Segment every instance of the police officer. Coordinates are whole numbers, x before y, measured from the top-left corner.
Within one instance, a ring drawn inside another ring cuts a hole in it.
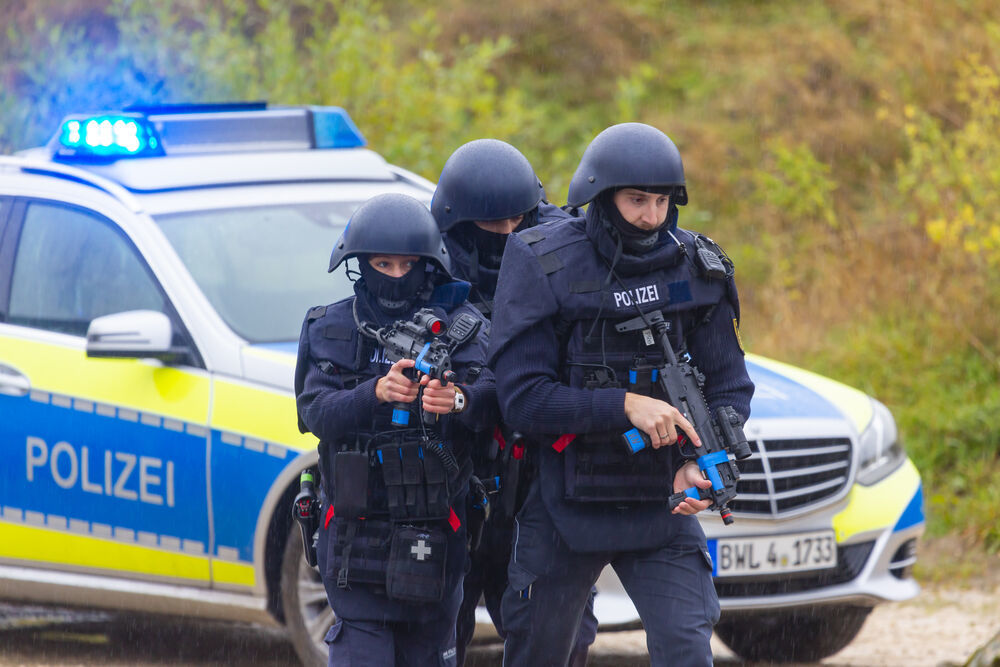
[[[501,261],[508,237],[512,233],[533,227],[540,223],[571,218],[561,209],[545,201],[545,192],[530,163],[514,146],[495,139],[478,139],[465,144],[454,151],[443,168],[430,206],[452,258],[452,269],[456,276],[471,283],[471,301],[488,318],[491,314]]]
[[[664,358],[647,330],[622,324],[659,311],[669,324],[669,338],[678,356],[687,354],[705,376],[704,395],[711,409],[728,405],[748,417],[753,386],[747,373],[738,334],[738,302],[729,260],[710,239],[677,227],[678,207],[688,202],[680,153],[666,135],[647,124],[627,123],[606,128],[587,148],[569,187],[569,205],[588,205],[585,217],[526,230],[508,241],[495,302],[490,351],[503,418],[510,426],[531,434],[540,457],[539,472],[517,517],[508,586],[502,605],[506,637],[505,665],[563,665],[590,588],[606,565],[611,563],[642,618],[652,665],[711,665],[710,635],[720,613],[704,534],[694,514],[708,507],[710,502],[688,498],[672,511],[666,497],[682,488],[711,486],[694,463],[686,460],[675,445],[680,432],[700,447],[699,436],[678,409],[663,401],[647,370]],[[648,435],[652,445],[632,455],[621,443],[620,434],[635,426]],[[628,384],[646,371],[646,381]]]
[[[455,665],[455,626],[467,561],[465,503],[471,470],[468,432],[492,427],[498,418],[492,372],[484,366],[486,341],[481,314],[465,302],[469,286],[450,277],[448,255],[433,217],[422,203],[406,195],[388,194],[375,197],[358,208],[334,249],[329,266],[330,272],[354,256],[361,266],[353,297],[308,311],[300,340],[295,382],[300,428],[318,436],[324,508],[318,543],[318,563],[329,601],[339,620],[328,632],[329,665]],[[396,355],[398,344],[421,350],[419,383],[410,377],[416,361]],[[423,347],[422,331],[429,341],[445,340],[447,347]],[[438,352],[449,351],[452,376],[445,374],[447,362]]]
[[[453,273],[472,285],[472,303],[487,317],[491,316],[503,252],[511,233],[531,228],[541,223],[571,218],[563,210],[545,201],[543,188],[530,163],[515,147],[496,139],[479,139],[459,147],[448,159],[440,175],[431,208],[451,256]],[[510,448],[517,446],[510,434],[500,430],[494,435],[498,443],[476,448],[476,474],[487,482],[503,474],[502,493],[516,496],[503,503],[495,502],[480,543],[471,555],[471,569],[464,581],[464,598],[458,620],[458,652],[460,665],[475,628],[475,610],[482,595],[498,633],[505,636],[499,605],[507,583],[507,570],[513,536],[513,509],[525,489],[519,488],[518,481],[526,482],[530,473],[524,460],[512,459]],[[596,637],[597,624],[591,595],[577,634],[569,665],[585,665],[589,647]]]

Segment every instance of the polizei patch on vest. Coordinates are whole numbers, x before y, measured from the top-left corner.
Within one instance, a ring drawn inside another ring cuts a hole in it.
[[[660,300],[658,289],[656,284],[652,284],[645,286],[632,288],[627,290],[614,292],[615,308],[626,307],[630,307],[636,305],[655,302]]]
[[[393,361],[389,358],[385,349],[381,346],[378,346],[373,349],[368,362],[375,364],[392,365]]]

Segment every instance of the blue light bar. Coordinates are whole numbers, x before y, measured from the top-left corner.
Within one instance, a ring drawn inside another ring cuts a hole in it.
[[[55,158],[66,160],[112,160],[123,157],[143,157],[164,155],[162,145],[153,126],[144,116],[136,114],[102,114],[91,116],[70,116],[63,121],[60,131],[50,144]]]
[[[319,148],[348,148],[363,147],[367,142],[347,112],[342,107],[328,106],[313,106],[308,108],[312,114],[314,147]]]
[[[366,140],[345,110],[334,106],[306,106],[272,107],[261,102],[255,103],[179,105],[131,108],[125,111],[105,111],[98,114],[68,116],[48,145],[54,159],[64,161],[110,162],[124,158],[185,155],[365,147]]]

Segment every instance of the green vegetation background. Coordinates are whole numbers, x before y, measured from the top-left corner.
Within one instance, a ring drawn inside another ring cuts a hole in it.
[[[377,151],[433,180],[452,149],[473,138],[496,137],[517,145],[532,160],[554,203],[564,202],[568,181],[588,140],[611,123],[636,120],[659,126],[675,140],[684,155],[691,201],[680,222],[720,240],[736,261],[743,304],[743,337],[749,349],[831,376],[881,398],[896,414],[907,448],[924,475],[930,534],[957,536],[994,554],[1000,551],[1000,279],[1000,21],[994,0],[776,0],[772,1],[524,0],[490,3],[455,0],[313,0],[37,0],[27,3],[0,2],[0,153],[45,143],[63,114],[147,102],[206,102],[250,99],[345,106]]]

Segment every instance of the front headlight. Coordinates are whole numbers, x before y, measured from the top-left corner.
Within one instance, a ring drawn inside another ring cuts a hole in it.
[[[857,482],[866,486],[877,483],[899,467],[905,459],[905,454],[899,439],[895,420],[887,407],[875,399],[871,399],[873,410],[872,420],[859,438],[859,460]]]

